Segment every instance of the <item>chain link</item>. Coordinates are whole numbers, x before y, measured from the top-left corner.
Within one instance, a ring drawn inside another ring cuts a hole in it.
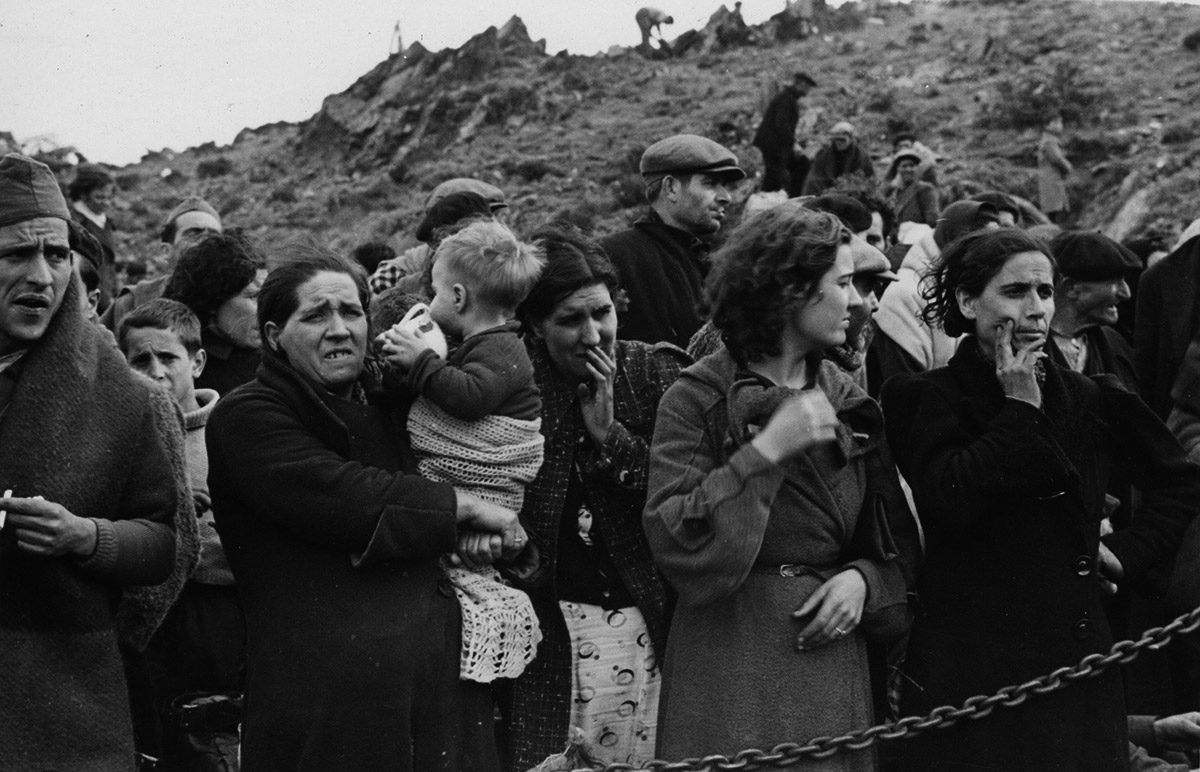
[[[712,755],[673,762],[653,760],[639,767],[624,763],[615,763],[599,768],[582,768],[573,772],[710,772],[738,770],[742,772],[790,766],[802,760],[827,758],[841,752],[863,750],[880,741],[906,738],[931,729],[951,726],[962,719],[979,719],[990,715],[996,707],[1014,707],[1022,704],[1031,696],[1048,694],[1077,682],[1098,676],[1115,664],[1128,664],[1146,649],[1156,649],[1170,642],[1174,636],[1188,634],[1200,628],[1200,606],[1163,626],[1145,631],[1138,640],[1126,640],[1115,643],[1107,653],[1095,653],[1085,656],[1076,666],[1059,668],[1044,676],[1016,685],[1005,686],[990,696],[979,695],[968,698],[961,707],[939,706],[925,716],[908,716],[893,722],[834,737],[825,736],[814,738],[803,744],[785,743],[774,746],[769,752],[756,749],[743,750],[732,757]]]

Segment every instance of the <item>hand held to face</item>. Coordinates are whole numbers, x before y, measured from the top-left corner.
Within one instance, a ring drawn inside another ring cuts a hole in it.
[[[837,414],[824,393],[818,389],[812,389],[789,397],[779,406],[766,425],[750,442],[763,456],[773,463],[779,463],[806,451],[819,443],[832,441],[836,438]]]
[[[1037,380],[1037,365],[1046,355],[1042,348],[1045,339],[1032,341],[1014,349],[1013,344],[1014,322],[1010,320],[997,325],[996,332],[995,355],[996,374],[1005,395],[1028,403],[1038,407],[1042,405],[1041,389]]]
[[[588,349],[586,367],[591,379],[577,386],[577,395],[583,421],[590,436],[597,445],[603,444],[614,421],[614,406],[613,392],[616,370],[615,361],[600,345]]]
[[[377,336],[376,341],[385,359],[390,363],[403,369],[408,369],[412,367],[418,357],[424,350],[432,348],[420,332],[401,327],[397,325]]]

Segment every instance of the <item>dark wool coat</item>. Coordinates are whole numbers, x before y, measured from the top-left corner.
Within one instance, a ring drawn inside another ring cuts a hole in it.
[[[456,547],[455,495],[451,487],[399,471],[414,469],[401,416],[319,392],[279,357],[268,353],[256,380],[221,398],[207,425],[210,488],[216,524],[243,599],[248,635],[246,694],[242,757],[246,770],[365,770],[461,772],[496,769],[490,694],[486,687],[458,680],[461,639],[459,605],[437,564],[438,557]]]
[[[754,426],[764,426],[782,400],[794,394],[738,367],[724,348],[687,369],[663,399],[653,442],[650,482],[644,524],[656,560],[679,595],[666,652],[657,755],[670,759],[761,748],[866,728],[874,723],[864,624],[842,639],[809,651],[796,651],[796,635],[803,627],[791,616],[823,581],[847,567],[860,570],[868,589],[865,615],[902,617],[919,559],[919,538],[884,441],[880,408],[835,363],[821,362],[816,381],[838,413],[837,440],[777,466],[749,445]],[[873,753],[848,753],[802,766],[807,770],[873,770]]]
[[[628,308],[619,315],[618,338],[650,343],[667,342],[684,349],[703,321],[697,308],[708,267],[708,246],[695,236],[665,224],[652,209],[649,214],[630,229],[601,239],[600,243],[618,270],[622,288],[628,296]]]
[[[1200,236],[1191,239],[1142,273],[1138,285],[1138,299],[1134,332],[1134,354],[1141,395],[1159,416],[1165,418],[1171,409],[1171,391],[1188,347],[1200,326]]]
[[[911,485],[926,537],[926,559],[918,585],[920,603],[902,673],[901,714],[920,714],[1075,664],[1088,654],[1107,651],[1112,643],[1096,573],[1099,527],[1109,477],[1114,468],[1124,468],[1145,495],[1133,525],[1103,538],[1132,579],[1169,558],[1200,501],[1200,468],[1187,464],[1177,442],[1139,399],[1107,375],[1093,379],[1049,365],[1043,390],[1044,410],[1005,396],[976,339],[967,337],[947,367],[919,375],[898,375],[885,385],[883,398],[888,434],[903,474]],[[1070,770],[1098,772],[1128,769],[1121,673],[1116,669],[1014,708],[998,708],[990,717],[923,734],[898,745],[906,770]]]
[[[936,226],[940,211],[938,191],[932,184],[916,179],[912,184],[896,191],[892,204],[895,214],[895,223],[911,222],[923,223],[932,227]]]
[[[874,175],[873,163],[868,152],[853,140],[849,147],[844,151],[839,151],[831,145],[824,147],[816,154],[809,171],[803,190],[804,195],[819,195],[835,185],[839,177],[851,175],[856,172],[863,174],[867,179],[873,179]]]
[[[0,419],[0,489],[11,488],[16,496],[40,495],[79,516],[97,519],[97,551],[85,560],[67,556],[47,560],[18,550],[12,524],[0,531],[0,653],[0,769],[130,770],[134,756],[127,689],[113,623],[123,587],[160,583],[171,573],[176,553],[172,519],[181,507],[192,513],[183,458],[183,441],[175,406],[167,394],[130,370],[108,335],[85,319],[80,310],[80,284],[73,281],[46,332],[17,365],[21,370]],[[149,603],[130,617],[145,627],[128,631],[130,637],[147,638],[166,607]]]
[[[654,564],[641,525],[648,470],[648,450],[660,398],[689,361],[685,353],[671,346],[618,341],[616,351],[617,374],[614,385],[614,422],[603,448],[578,441],[585,433],[574,384],[559,377],[542,342],[526,339],[543,403],[542,431],[546,439],[545,460],[537,478],[527,488],[521,522],[550,546],[550,581],[529,590],[544,636],[536,659],[512,685],[510,739],[512,758],[506,767],[514,772],[523,772],[552,754],[561,752],[567,744],[573,685],[570,644],[554,581],[556,549],[573,464],[577,466],[594,525],[601,532],[622,581],[644,617],[657,655],[664,651],[670,603],[662,578]]]

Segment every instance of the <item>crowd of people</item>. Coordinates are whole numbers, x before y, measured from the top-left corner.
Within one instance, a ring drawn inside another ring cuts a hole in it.
[[[414,246],[363,245],[350,257],[307,243],[265,254],[201,198],[187,197],[164,217],[157,277],[119,287],[106,208],[114,187],[102,169],[84,167],[66,197],[48,167],[15,153],[0,159],[0,490],[0,769],[203,770],[545,770],[724,754],[852,732],[904,715],[920,715],[1056,671],[1200,605],[1200,321],[1195,313],[1200,236],[1189,229],[1166,256],[1060,224],[1070,210],[1062,198],[1046,214],[999,190],[944,203],[934,154],[911,134],[899,135],[881,176],[850,122],[832,124],[827,145],[809,159],[795,140],[800,101],[817,82],[801,72],[770,103],[756,141],[766,167],[759,194],[734,195],[751,182],[734,152],[701,135],[675,135],[650,144],[639,161],[649,209],[627,229],[601,236],[558,221],[514,234],[504,191],[479,179],[449,179],[430,192]],[[811,770],[1183,770],[1190,766],[1153,757],[1200,746],[1200,649],[1193,634],[1123,670],[1115,668],[975,720],[797,765]],[[1038,153],[1057,173],[1070,173],[1053,119]]]

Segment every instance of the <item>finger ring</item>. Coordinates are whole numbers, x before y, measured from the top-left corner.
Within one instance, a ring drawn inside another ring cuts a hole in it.
[[[838,636],[844,636],[847,632],[843,630],[840,628],[836,628],[835,626],[835,631]]]

